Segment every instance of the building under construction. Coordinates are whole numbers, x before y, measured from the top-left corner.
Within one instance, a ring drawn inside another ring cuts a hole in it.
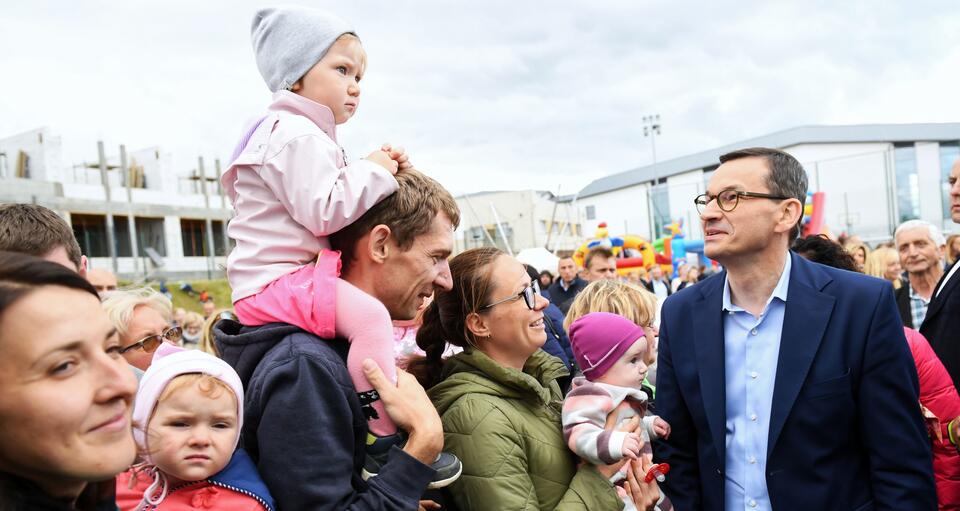
[[[199,157],[195,168],[177,171],[173,168],[170,155],[155,147],[128,152],[123,147],[105,148],[101,143],[90,159],[81,163],[65,164],[61,155],[61,140],[44,127],[0,140],[0,202],[36,203],[56,211],[68,221],[91,267],[110,269],[123,278],[134,280],[149,278],[222,278],[230,245],[225,226],[233,212],[219,185],[219,161],[205,162]]]

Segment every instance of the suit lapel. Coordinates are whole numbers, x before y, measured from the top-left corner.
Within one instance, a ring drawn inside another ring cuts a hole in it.
[[[960,269],[955,273],[939,295],[934,296],[929,305],[926,317],[931,317],[938,312],[945,302],[948,295],[958,285],[958,281],[960,281]],[[943,275],[934,288],[934,294],[941,284],[943,280],[948,276],[952,266],[946,269]],[[960,264],[960,262],[955,262],[953,265]],[[915,328],[919,329],[920,325],[916,325]]]
[[[694,347],[698,368],[700,391],[714,444],[717,448],[720,462],[724,461],[726,436],[725,429],[726,416],[725,405],[725,361],[723,325],[722,296],[726,273],[724,272],[700,284],[701,297],[692,310],[699,312],[712,311],[693,319],[694,333]]]
[[[831,280],[829,276],[801,257],[792,254],[792,267],[783,323],[775,384],[772,402],[768,442],[768,458],[773,449],[805,380],[820,345],[835,304],[835,298],[819,291]]]

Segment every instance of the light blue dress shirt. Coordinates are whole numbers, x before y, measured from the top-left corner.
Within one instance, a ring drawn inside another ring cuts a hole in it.
[[[725,281],[723,292],[723,315],[726,395],[725,511],[771,510],[771,505],[765,478],[770,416],[791,266],[791,259],[788,253],[783,271],[759,318],[732,303],[729,282]]]

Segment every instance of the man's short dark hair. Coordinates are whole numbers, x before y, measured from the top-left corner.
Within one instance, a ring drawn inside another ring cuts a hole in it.
[[[719,159],[721,163],[749,157],[758,157],[765,160],[770,171],[766,178],[766,184],[771,194],[798,199],[801,203],[801,213],[805,204],[808,184],[807,175],[799,161],[791,155],[783,151],[770,148],[757,147],[737,150],[722,155]],[[797,239],[801,231],[802,213],[801,218],[791,231],[789,241]]]
[[[69,224],[52,210],[42,206],[31,204],[1,204],[0,209],[0,250],[20,253],[42,257],[58,247],[64,247],[68,257],[79,271],[82,255],[79,245]]]
[[[598,257],[605,260],[615,257],[611,249],[602,246],[598,246],[589,250],[585,258],[584,263],[584,267],[589,270],[591,266],[592,260]]]
[[[434,219],[439,213],[443,213],[450,221],[455,228],[459,225],[460,211],[455,200],[449,192],[433,179],[415,170],[405,170],[395,174],[399,187],[397,191],[376,204],[356,221],[332,235],[330,241],[333,248],[341,251],[341,259],[344,269],[355,259],[356,243],[377,225],[385,225],[390,228],[392,238],[403,251],[411,247],[416,237],[428,232]]]
[[[795,240],[792,247],[793,251],[808,260],[828,266],[855,272],[860,272],[852,255],[843,248],[840,244],[833,241],[822,235],[809,235],[809,236]]]

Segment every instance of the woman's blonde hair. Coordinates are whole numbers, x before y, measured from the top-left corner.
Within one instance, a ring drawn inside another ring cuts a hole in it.
[[[572,323],[586,314],[596,312],[607,312],[617,314],[626,318],[641,326],[648,326],[653,323],[656,313],[656,296],[643,288],[634,284],[611,280],[600,280],[590,284],[576,296],[566,316],[563,327],[568,330]]]
[[[946,242],[946,259],[948,264],[952,264],[957,261],[960,256],[960,252],[954,251],[953,247],[954,241],[960,238],[960,234],[954,234],[947,237]]]
[[[885,274],[888,264],[892,261],[899,259],[899,255],[897,251],[889,247],[880,247],[868,254],[864,266],[864,273],[877,278],[886,279]],[[892,282],[894,289],[898,289],[902,286],[899,278]]]
[[[140,306],[146,306],[157,311],[167,323],[171,323],[173,313],[171,300],[150,287],[143,287],[126,290],[109,291],[103,294],[101,305],[107,314],[109,319],[121,338],[127,335],[135,309]]]
[[[863,243],[849,243],[844,246],[845,250],[850,254],[855,256],[857,250],[862,250],[865,262],[869,256],[871,251],[867,245]]]
[[[220,356],[214,341],[214,328],[216,324],[225,314],[235,318],[233,311],[229,308],[223,308],[215,311],[206,319],[203,326],[200,340],[198,344],[197,349],[219,358]]]

